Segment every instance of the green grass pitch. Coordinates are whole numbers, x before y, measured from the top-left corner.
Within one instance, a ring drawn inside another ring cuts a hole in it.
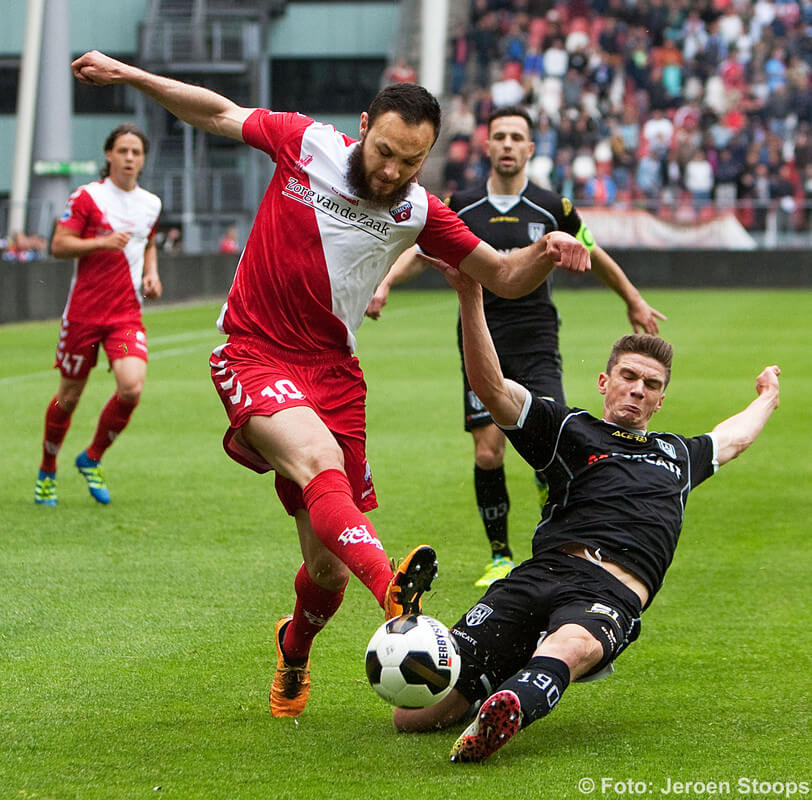
[[[298,721],[272,719],[266,697],[274,661],[273,624],[293,607],[292,579],[301,560],[292,525],[276,501],[270,476],[257,476],[229,461],[220,447],[226,418],[209,380],[207,356],[221,339],[214,327],[218,304],[157,309],[146,316],[152,356],[146,390],[132,423],[104,458],[113,504],[96,506],[71,462],[89,442],[100,408],[113,389],[112,377],[101,367],[94,371],[61,453],[58,509],[34,507],[33,494],[45,408],[58,383],[51,362],[59,325],[55,322],[0,326],[0,409],[3,468],[0,507],[0,798],[208,798],[227,799],[484,798],[661,797],[682,780],[690,796],[784,797],[795,783],[809,782],[810,564],[812,397],[810,291],[648,291],[646,299],[669,316],[661,331],[676,347],[673,381],[652,428],[701,434],[754,398],[754,379],[763,366],[776,362],[783,368],[781,405],[753,448],[691,494],[680,546],[664,587],[643,619],[642,637],[618,661],[616,675],[599,683],[572,686],[553,715],[523,732],[485,765],[450,765],[447,754],[460,729],[414,736],[395,734],[389,709],[366,684],[362,654],[383,615],[365,589],[353,578],[343,607],[315,644],[311,701]],[[425,610],[451,625],[480,595],[473,585],[487,561],[486,544],[472,496],[472,442],[462,429],[459,366],[455,342],[455,299],[450,292],[394,292],[381,320],[361,327],[359,352],[369,385],[368,450],[381,507],[370,515],[390,555],[401,555],[423,540],[437,547],[441,572]],[[568,401],[597,413],[601,407],[594,383],[614,339],[628,330],[622,307],[607,291],[558,291]],[[526,557],[538,513],[530,470],[511,452],[506,467],[511,495],[511,540],[519,556]]]

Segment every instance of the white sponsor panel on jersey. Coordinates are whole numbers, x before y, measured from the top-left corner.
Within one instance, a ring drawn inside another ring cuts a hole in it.
[[[84,189],[102,213],[107,224],[115,231],[129,234],[130,238],[123,251],[129,266],[132,283],[140,302],[140,290],[143,272],[145,247],[160,212],[161,202],[157,196],[139,186],[128,192],[117,187],[108,177],[104,181],[87,184]]]
[[[425,225],[428,213],[428,200],[425,189],[414,183],[403,200],[388,208],[374,207],[355,197],[345,178],[350,153],[359,143],[347,146],[345,139],[329,125],[314,123],[305,132],[302,142],[302,151],[314,157],[301,170],[307,175],[307,186],[303,178],[291,176],[285,183],[284,193],[312,207],[319,232],[331,285],[333,313],[347,326],[349,346],[353,352],[356,348],[355,332],[363,320],[368,303],[381,280],[398,255],[413,243]]]

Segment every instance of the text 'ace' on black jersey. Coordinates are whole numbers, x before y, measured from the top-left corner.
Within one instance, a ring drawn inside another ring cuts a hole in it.
[[[650,591],[649,604],[662,583],[678,542],[688,492],[716,471],[716,443],[711,433],[689,438],[671,433],[633,432],[596,418],[586,412],[528,394],[517,427],[504,430],[516,450],[533,468],[544,472],[549,484],[549,498],[533,539],[533,554],[558,548],[568,542],[578,542],[599,550],[603,557],[624,567],[644,581]]]
[[[583,222],[571,202],[555,193],[528,182],[512,206],[504,212],[493,205],[486,184],[451,195],[449,205],[476,235],[499,251],[506,253],[529,245],[551,231],[560,230],[576,237]],[[549,278],[535,290],[522,298],[506,300],[483,288],[484,307],[487,324],[499,353],[517,354],[535,351],[557,353],[559,321],[558,314],[551,298]]]

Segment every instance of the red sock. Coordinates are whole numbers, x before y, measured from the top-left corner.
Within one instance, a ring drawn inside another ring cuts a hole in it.
[[[370,521],[355,505],[350,484],[345,474],[339,470],[329,469],[318,474],[303,489],[304,502],[314,531],[319,540],[351,570],[370,590],[382,607],[386,590],[393,574],[389,561]]]
[[[115,392],[102,411],[94,437],[91,444],[87,449],[87,456],[94,461],[100,461],[105,450],[110,446],[121,431],[126,427],[138,402],[131,404],[120,398]]]
[[[43,471],[51,473],[56,472],[57,466],[57,457],[71,423],[72,413],[64,410],[58,401],[57,396],[54,396],[47,409],[45,417],[45,429],[43,443],[43,454],[40,467]]]
[[[285,630],[283,645],[285,656],[291,659],[304,661],[308,656],[314,639],[340,607],[344,594],[344,588],[337,592],[333,592],[318,585],[311,577],[303,563],[296,576],[294,584],[297,600],[292,620]]]

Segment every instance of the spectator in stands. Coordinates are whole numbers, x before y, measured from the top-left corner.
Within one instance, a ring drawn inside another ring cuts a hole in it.
[[[812,229],[812,163],[807,163],[804,169],[803,188],[803,194],[805,206],[804,224],[807,230]]]
[[[744,66],[739,57],[738,50],[733,46],[729,52],[728,56],[719,66],[719,73],[721,77],[726,91],[731,92],[735,91],[744,92],[747,86],[746,75]]]
[[[684,81],[683,57],[674,40],[667,38],[659,55],[659,62],[662,67],[662,80],[664,89],[671,106],[682,97]]]
[[[644,197],[650,200],[655,200],[658,198],[663,185],[663,171],[661,162],[650,150],[646,150],[637,162],[637,168],[635,176],[636,183]]]
[[[443,125],[446,133],[452,141],[459,138],[470,140],[475,130],[477,122],[476,117],[471,107],[470,98],[466,92],[451,98],[449,111],[444,114]]]
[[[767,78],[767,86],[770,92],[773,92],[780,88],[785,87],[787,82],[786,75],[787,68],[785,58],[785,50],[781,47],[775,47],[770,57],[765,63],[764,68]]]
[[[799,55],[790,55],[786,72],[786,78],[791,90],[802,93],[808,89],[812,75],[812,65]],[[809,7],[812,8],[812,3]]]
[[[590,57],[587,48],[589,45],[589,37],[582,31],[583,38],[578,38],[573,40],[569,36],[566,43],[566,47],[568,54],[568,67],[575,70],[578,74],[586,74],[590,68]]]
[[[788,118],[793,111],[792,97],[790,94],[788,85],[783,83],[778,85],[770,91],[769,96],[764,105],[764,110],[769,121],[770,130],[783,138],[786,133],[786,127]]]
[[[674,130],[673,124],[661,108],[653,109],[652,117],[643,125],[642,133],[649,150],[653,155],[659,159],[665,158],[670,149]]]
[[[466,25],[459,24],[450,40],[449,57],[449,67],[451,78],[451,95],[456,95],[463,91],[467,83],[467,66],[470,49]]]
[[[690,61],[701,56],[707,45],[709,38],[705,23],[702,19],[697,9],[691,9],[683,27],[682,48],[682,53],[686,62]]]
[[[182,234],[179,228],[173,227],[167,231],[160,246],[163,251],[169,253],[178,253],[182,251]]]
[[[562,39],[557,37],[552,43],[550,47],[545,50],[543,58],[544,77],[549,77],[562,79],[567,71],[569,58]]]
[[[629,34],[627,41],[625,67],[625,72],[638,90],[647,84],[648,78],[650,43],[645,28],[635,28]]]
[[[611,173],[611,163],[602,162],[596,165],[596,174],[586,181],[584,188],[584,199],[588,205],[599,207],[608,207],[614,205],[617,195],[617,186]]]
[[[553,188],[558,194],[570,198],[575,196],[575,178],[572,171],[573,153],[570,148],[564,148],[557,151],[553,172]]]
[[[641,129],[638,112],[633,104],[626,104],[623,109],[620,121],[618,127],[618,131],[623,141],[625,148],[632,152],[636,152],[640,143]]]
[[[723,14],[719,20],[719,31],[722,38],[729,48],[734,48],[738,39],[744,34],[744,27],[742,19],[731,5]]]
[[[535,155],[554,159],[557,149],[558,135],[549,118],[546,114],[540,114],[534,135]]]
[[[533,43],[528,45],[525,56],[523,66],[523,74],[530,79],[543,77],[544,73],[543,60],[543,54],[538,44]]]
[[[621,32],[616,19],[611,16],[606,16],[603,28],[598,36],[598,43],[602,51],[615,63],[619,62],[621,54]]]
[[[753,188],[753,195],[755,210],[755,224],[758,229],[763,229],[766,224],[767,212],[770,206],[772,186],[768,169],[767,164],[762,161],[756,164]]]
[[[718,162],[715,172],[715,178],[714,195],[717,205],[723,208],[731,208],[735,206],[737,186],[741,173],[741,165],[734,160],[733,153],[730,149],[724,148],[718,151]]]
[[[11,234],[8,238],[1,240],[3,241],[2,250],[2,259],[5,261],[18,261],[19,245],[19,237],[22,235],[18,232],[16,232]]]
[[[699,125],[699,110],[688,104],[683,106],[675,113],[673,122],[674,130],[670,151],[675,155],[679,164],[683,166],[688,162],[703,140],[703,135]]]
[[[581,106],[581,100],[585,85],[587,80],[585,76],[574,68],[569,68],[562,83],[562,101],[564,109],[579,109]]]
[[[812,135],[810,135],[810,124],[807,120],[799,123],[795,133],[794,148],[793,147],[795,164],[800,171],[805,171],[806,167],[812,162]]]
[[[631,190],[631,183],[633,178],[636,161],[634,150],[628,147],[619,127],[616,122],[612,126],[612,132],[609,140],[612,162],[612,176],[619,192],[627,192]]]
[[[5,242],[2,257],[4,261],[12,261],[27,262],[40,260],[44,258],[47,252],[48,245],[45,239],[38,235],[26,235],[17,231],[11,235]]]
[[[219,253],[228,254],[238,253],[239,249],[239,246],[237,238],[237,227],[231,226],[226,231],[219,243],[218,249]]]
[[[457,137],[450,144],[445,163],[444,173],[445,193],[454,192],[466,186],[466,173],[470,162],[471,150],[469,141],[462,137]]]
[[[778,174],[773,176],[770,183],[770,193],[771,207],[777,214],[778,229],[783,231],[792,230],[795,226],[795,215],[797,210],[796,195],[800,196],[800,188],[797,184],[790,164],[782,163],[778,170]]]
[[[685,166],[684,173],[684,184],[693,197],[694,208],[698,210],[706,206],[711,198],[714,186],[714,177],[713,170],[704,150],[697,148]]]
[[[494,81],[491,85],[491,96],[495,108],[521,103],[527,91],[520,81],[521,73],[521,65],[517,62],[511,61],[506,64],[499,80]]]
[[[510,24],[507,34],[502,38],[501,45],[501,53],[502,57],[505,61],[512,62],[523,63],[526,55],[526,35],[521,24],[516,17]]]
[[[488,11],[476,20],[470,37],[474,49],[476,64],[476,84],[482,87],[488,86],[490,82],[490,69],[492,60],[496,58],[498,45],[498,16],[493,12]],[[483,4],[487,7],[487,3]]]
[[[396,61],[388,66],[384,71],[381,82],[381,88],[397,83],[413,83],[417,81],[417,72],[408,62],[404,57],[399,57]]]

